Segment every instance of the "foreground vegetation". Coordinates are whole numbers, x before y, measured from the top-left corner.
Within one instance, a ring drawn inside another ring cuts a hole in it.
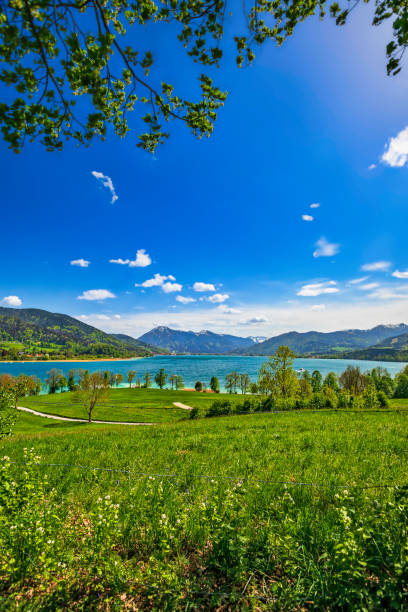
[[[0,549],[0,608],[31,610],[69,609],[80,610],[199,610],[218,609],[297,610],[318,609],[405,610],[408,593],[408,515],[407,448],[408,426],[407,371],[393,379],[380,367],[365,375],[357,368],[349,368],[340,376],[293,371],[293,353],[283,346],[262,367],[256,384],[244,374],[232,373],[227,376],[230,393],[202,393],[201,381],[190,391],[135,387],[115,388],[119,380],[106,374],[82,372],[71,380],[74,391],[24,396],[24,405],[42,412],[83,418],[89,411],[94,419],[156,422],[154,428],[57,422],[15,411],[17,396],[28,380],[3,378],[0,387]],[[156,372],[157,386],[166,386],[165,371]],[[176,401],[193,408],[188,411],[173,406]],[[219,381],[213,376],[209,386],[216,391]],[[18,417],[12,437],[4,437]],[[180,377],[173,376],[172,386],[181,385]]]
[[[17,603],[39,610],[65,606],[74,609],[208,609],[220,607],[256,608],[265,610],[333,608],[404,609],[407,594],[406,525],[408,510],[407,488],[376,486],[406,483],[408,421],[404,413],[334,412],[264,414],[194,421],[145,428],[83,426],[70,429],[70,435],[63,435],[61,430],[38,435],[20,434],[2,442],[3,453],[20,466],[3,459],[0,490],[0,544],[6,552],[1,561],[3,609],[15,609]],[[116,471],[86,469],[98,467]]]

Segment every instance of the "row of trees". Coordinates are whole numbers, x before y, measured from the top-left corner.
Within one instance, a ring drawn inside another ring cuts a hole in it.
[[[241,374],[235,371],[225,375],[225,387],[229,393],[235,393],[239,391],[243,394],[247,393],[285,397],[308,396],[314,393],[318,393],[326,389],[330,389],[336,393],[343,391],[357,396],[362,394],[367,387],[373,387],[376,391],[384,393],[387,397],[408,398],[408,366],[393,378],[386,368],[378,366],[369,372],[363,373],[358,366],[347,366],[346,370],[338,376],[335,372],[329,372],[324,378],[318,369],[311,373],[306,370],[296,373],[293,367],[295,355],[288,347],[282,346],[260,368],[257,382],[252,382],[247,374]]]
[[[393,378],[385,367],[378,366],[369,372],[363,373],[359,367],[349,365],[339,377],[333,372],[329,372],[324,379],[317,369],[311,375],[306,369],[298,377],[293,368],[295,354],[287,347],[281,346],[276,352],[261,368],[258,377],[258,391],[264,394],[277,395],[283,397],[305,396],[320,392],[325,389],[331,389],[334,393],[345,392],[355,396],[361,395],[370,387],[386,396],[399,398],[408,397],[408,366]]]
[[[169,376],[162,367],[153,377],[151,373],[147,371],[140,379],[135,370],[129,370],[126,375],[109,371],[101,372],[108,388],[119,387],[125,380],[128,384],[129,388],[150,388],[154,382],[162,390],[169,381],[172,389],[180,389],[184,388],[183,376],[173,374]],[[81,388],[81,384],[84,377],[89,376],[89,371],[84,369],[74,370],[70,370],[66,377],[61,370],[54,368],[47,372],[47,376],[45,383],[50,393],[62,392],[66,390],[71,391],[75,391]]]

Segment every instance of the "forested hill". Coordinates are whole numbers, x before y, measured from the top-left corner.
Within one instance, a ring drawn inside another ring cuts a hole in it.
[[[402,333],[404,334],[390,336],[376,345],[365,349],[355,350],[344,354],[346,358],[391,361],[397,361],[408,362],[408,333]]]
[[[39,358],[37,359],[88,357],[92,358],[105,357],[118,357],[147,356],[158,353],[159,350],[128,336],[117,337],[107,333],[65,314],[54,313],[39,309],[19,309],[0,307],[0,359]]]
[[[177,353],[192,354],[223,354],[228,353],[236,349],[252,346],[253,342],[252,338],[246,338],[225,334],[218,334],[205,330],[198,332],[174,330],[163,326],[159,326],[141,336],[138,340],[163,347],[169,350]]]
[[[272,337],[265,341],[246,348],[234,351],[235,353],[249,355],[268,355],[274,353],[279,346],[284,345],[289,347],[298,355],[319,355],[323,354],[334,355],[357,349],[364,349],[381,343],[392,335],[393,339],[408,332],[408,325],[404,324],[396,325],[379,325],[369,330],[351,329],[325,333],[313,331],[301,333],[297,332],[291,332]]]

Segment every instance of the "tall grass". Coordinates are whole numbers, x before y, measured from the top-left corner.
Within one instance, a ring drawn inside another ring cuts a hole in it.
[[[408,502],[405,486],[389,487],[382,485],[404,485],[407,481],[408,451],[407,445],[408,423],[406,413],[320,413],[263,414],[188,421],[151,428],[74,428],[72,434],[19,434],[1,445],[11,461],[2,477],[3,487],[17,482],[16,504],[0,515],[2,544],[8,552],[1,568],[3,579],[3,609],[13,609],[21,600],[28,609],[54,609],[59,606],[75,609],[249,609],[405,609],[407,590],[407,534]],[[31,482],[39,498],[30,505],[20,503]],[[34,537],[27,527],[38,522],[46,534]],[[14,524],[22,525],[20,538],[10,534]],[[33,446],[38,459],[23,449]]]

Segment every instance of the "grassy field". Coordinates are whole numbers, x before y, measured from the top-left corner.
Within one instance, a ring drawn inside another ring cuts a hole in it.
[[[39,417],[21,415],[18,434],[2,442],[2,453],[10,457],[10,480],[44,493],[29,504],[17,505],[11,529],[20,524],[22,536],[4,537],[4,520],[0,530],[9,565],[0,569],[4,578],[0,608],[16,609],[16,601],[27,601],[28,609],[132,609],[181,610],[236,609],[285,610],[316,609],[405,609],[408,586],[407,537],[408,495],[405,487],[387,487],[408,483],[408,412],[306,412],[298,413],[264,414],[184,421],[137,428],[121,426],[46,423]],[[39,457],[31,467],[21,463],[31,459],[24,449],[33,447]],[[44,535],[32,535],[32,524],[43,525]],[[199,401],[208,402],[206,396],[195,394]],[[150,410],[166,410],[158,404]],[[53,510],[44,519],[48,505]]]
[[[136,389],[120,388],[110,390],[110,398],[106,405],[95,408],[92,419],[112,421],[147,422],[167,422],[176,421],[188,417],[188,412],[184,409],[175,407],[172,402],[179,402],[185,405],[205,409],[217,398],[234,398],[238,401],[243,398],[238,395],[197,393],[193,391],[177,391],[153,389]],[[87,418],[84,407],[75,402],[75,394],[68,392],[22,398],[20,405],[45,413],[77,418]]]

